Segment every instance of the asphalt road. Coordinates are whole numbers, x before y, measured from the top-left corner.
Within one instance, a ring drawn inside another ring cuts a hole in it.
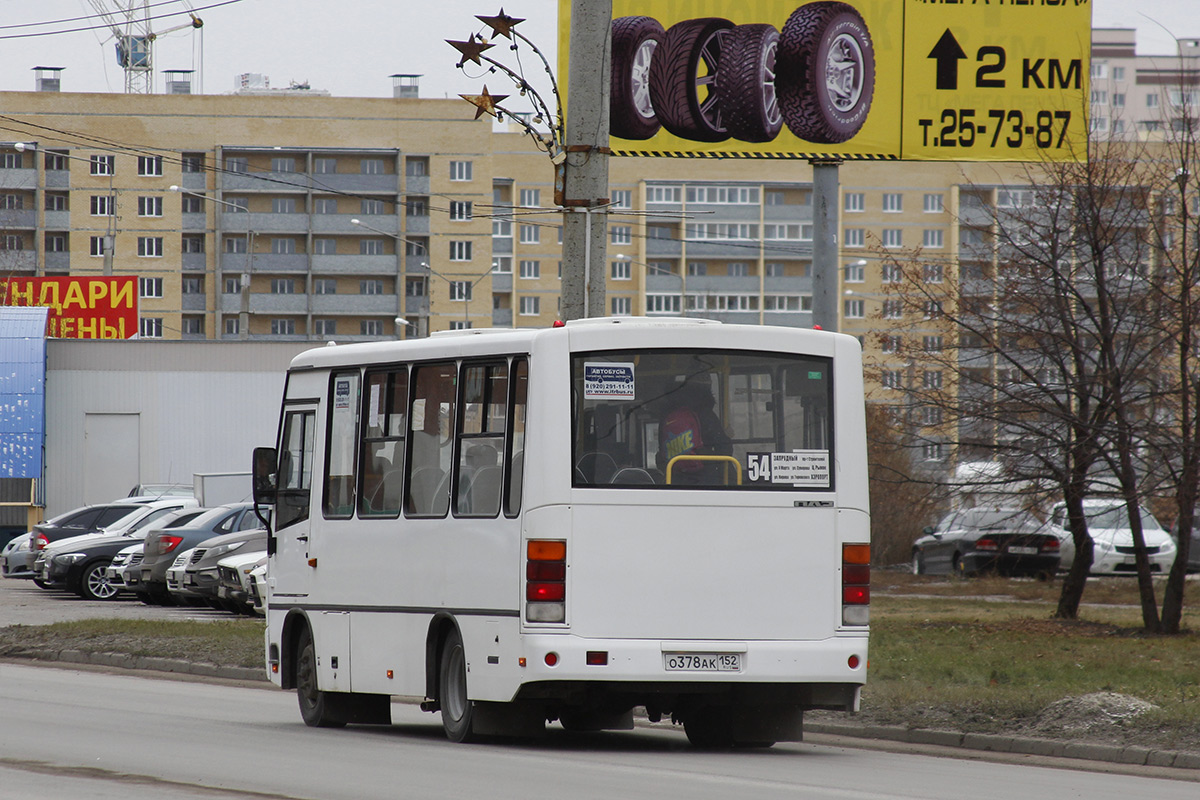
[[[228,620],[234,617],[230,613],[202,608],[176,608],[145,605],[129,593],[119,594],[116,599],[109,601],[86,601],[74,594],[61,591],[48,591],[40,589],[29,580],[0,578],[0,627],[12,625],[45,625],[59,622],[103,618],[166,620],[195,619]]]
[[[178,681],[26,665],[0,664],[0,795],[8,800],[57,797],[189,800],[196,798],[253,798],[347,800],[414,798],[527,798],[533,796],[572,798],[654,797],[717,800],[735,798],[829,800],[1012,800],[1114,799],[1195,800],[1197,784],[1148,776],[1104,774],[1045,766],[1030,758],[1021,763],[991,763],[967,758],[843,748],[818,744],[779,745],[767,751],[712,753],[692,750],[680,731],[640,728],[631,732],[570,735],[555,726],[538,742],[456,745],[444,739],[438,718],[405,704],[393,703],[393,726],[384,728],[309,729],[301,723],[293,694],[267,688]]]

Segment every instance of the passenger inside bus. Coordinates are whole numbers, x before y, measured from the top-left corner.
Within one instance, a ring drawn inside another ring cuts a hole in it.
[[[658,467],[665,475],[671,465],[670,483],[690,485],[725,485],[730,463],[692,458],[698,456],[732,456],[732,442],[715,410],[716,403],[707,376],[693,376],[666,396],[667,410],[663,415],[659,425]]]

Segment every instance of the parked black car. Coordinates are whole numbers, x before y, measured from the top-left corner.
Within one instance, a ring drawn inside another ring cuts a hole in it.
[[[988,572],[1017,576],[1052,576],[1058,568],[1060,557],[1059,540],[1046,526],[1027,512],[1012,508],[972,508],[959,510],[946,515],[936,526],[926,527],[923,535],[915,541],[912,550],[912,570],[914,574],[942,574],[953,573],[965,576]]]
[[[144,602],[152,604],[169,604],[173,602],[167,586],[166,574],[178,554],[218,535],[256,528],[260,525],[251,503],[239,503],[213,507],[197,517],[189,525],[169,530],[153,530],[145,537],[142,562],[139,566],[136,585],[130,581],[130,586]]]

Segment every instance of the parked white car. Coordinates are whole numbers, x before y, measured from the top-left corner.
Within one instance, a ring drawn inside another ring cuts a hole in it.
[[[1083,501],[1084,512],[1087,519],[1089,532],[1094,542],[1091,575],[1136,575],[1134,543],[1124,500],[1114,498],[1090,498]],[[1171,537],[1148,511],[1141,509],[1143,532],[1152,572],[1164,574],[1170,570],[1176,555],[1176,545]],[[1055,533],[1060,538],[1061,569],[1069,570],[1075,558],[1075,547],[1069,528],[1065,504],[1061,502],[1055,505],[1051,513],[1051,524]]]

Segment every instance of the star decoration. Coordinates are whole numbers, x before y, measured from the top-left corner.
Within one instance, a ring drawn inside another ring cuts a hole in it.
[[[487,16],[477,15],[477,19],[492,28],[494,37],[499,36],[503,36],[512,39],[512,30],[516,25],[526,20],[520,18],[516,18],[506,15],[502,7],[496,16]]]
[[[472,61],[478,65],[483,66],[480,57],[482,52],[494,46],[487,43],[476,34],[472,34],[470,38],[466,41],[444,40],[449,44],[459,51],[463,55],[458,65],[460,67],[468,61]]]
[[[487,113],[493,116],[498,116],[497,105],[509,96],[507,95],[490,95],[485,84],[482,95],[470,95],[460,94],[460,97],[477,107],[477,109],[474,119],[478,119],[482,114]]]

